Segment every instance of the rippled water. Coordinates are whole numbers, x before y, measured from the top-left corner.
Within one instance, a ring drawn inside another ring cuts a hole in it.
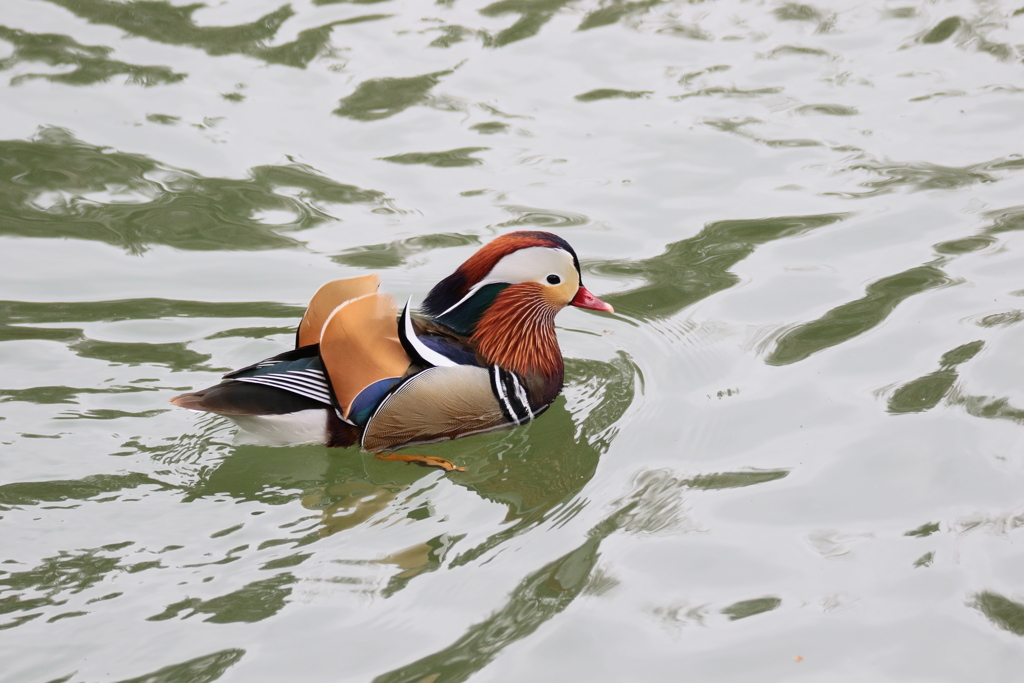
[[[4,0],[0,18],[0,674],[2,681],[645,681],[1018,681],[1024,668],[1024,181],[1024,7],[1001,1],[665,2],[654,0],[227,1],[208,6],[158,0]],[[169,396],[213,383],[222,372],[287,349],[306,300],[322,281],[375,271],[398,298],[418,297],[492,236],[523,226],[558,231],[578,249],[588,287],[617,307],[614,317],[570,310],[558,318],[568,377],[564,397],[533,426],[421,449],[467,467],[450,475],[318,447],[270,448],[237,443],[228,422],[169,407]]]

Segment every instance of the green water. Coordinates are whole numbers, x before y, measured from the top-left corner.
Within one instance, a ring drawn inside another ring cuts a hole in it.
[[[743,1],[387,0],[229,0],[207,6],[159,0],[4,0],[0,9],[0,682],[362,681],[423,683],[533,681],[1024,681],[1024,109],[1024,7],[1008,0],[882,0],[809,4]],[[226,420],[172,408],[170,396],[214,383],[222,372],[286,350],[307,299],[323,281],[378,272],[387,291],[416,300],[491,237],[522,227],[557,231],[578,250],[587,287],[617,307],[615,316],[568,309],[558,319],[567,368],[565,394],[532,426],[421,449],[467,468],[448,475],[348,451],[244,445]]]

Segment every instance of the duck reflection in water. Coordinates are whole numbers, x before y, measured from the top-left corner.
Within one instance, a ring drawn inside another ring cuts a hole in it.
[[[575,400],[556,399],[544,419],[523,430],[486,434],[443,445],[445,455],[465,464],[467,471],[451,482],[478,493],[483,498],[507,507],[504,526],[478,547],[461,552],[459,563],[468,561],[556,514],[572,513],[566,508],[594,475],[600,457],[612,439],[614,427],[633,402],[640,371],[624,353],[607,362],[568,360],[569,386]],[[278,448],[254,445],[235,445],[215,466],[196,467],[197,478],[188,488],[188,499],[228,495],[237,500],[281,505],[298,499],[305,508],[317,511],[320,518],[314,529],[307,529],[311,541],[369,523],[405,518],[415,521],[436,515],[421,494],[423,484],[431,488],[430,472],[420,468],[398,468],[369,456],[339,458],[319,447],[290,448],[286,458]],[[193,454],[171,453],[161,459],[193,462],[204,458],[194,450],[208,450],[224,429],[213,421],[206,427],[210,438],[180,438],[178,450],[189,450]],[[582,403],[589,408],[584,417],[575,417],[567,407]]]

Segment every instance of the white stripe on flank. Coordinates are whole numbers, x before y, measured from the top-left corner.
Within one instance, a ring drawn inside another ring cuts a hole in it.
[[[520,421],[517,413],[513,407],[506,393],[500,376],[501,368],[496,365],[491,365],[491,374],[494,385],[495,391],[501,401],[504,405],[511,419],[518,425]]]
[[[526,393],[515,373],[510,372],[516,393],[516,397],[520,402],[523,408],[525,415],[524,421],[532,420],[534,416]]]

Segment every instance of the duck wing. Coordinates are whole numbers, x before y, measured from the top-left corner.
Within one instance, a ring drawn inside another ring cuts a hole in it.
[[[335,407],[340,417],[352,424],[362,425],[387,393],[410,369],[411,362],[398,339],[397,306],[389,296],[376,293],[376,275],[328,283],[315,296],[299,328],[299,344],[309,340],[307,332],[318,327],[317,343],[307,344],[224,375],[224,381],[214,387],[174,397],[171,402],[181,407],[228,415],[260,415],[283,414],[314,408]],[[345,300],[325,316],[322,308],[332,301],[369,288],[375,291]]]
[[[315,408],[324,409],[331,405],[330,390],[316,346],[286,352],[244,368],[226,374],[221,384],[196,392],[183,394],[172,399],[172,403],[181,407],[226,415],[279,415]]]
[[[319,356],[317,346],[309,346],[280,354],[247,367],[224,375],[225,379],[244,383],[261,385],[281,389],[328,406],[331,404],[330,391],[323,364]]]

